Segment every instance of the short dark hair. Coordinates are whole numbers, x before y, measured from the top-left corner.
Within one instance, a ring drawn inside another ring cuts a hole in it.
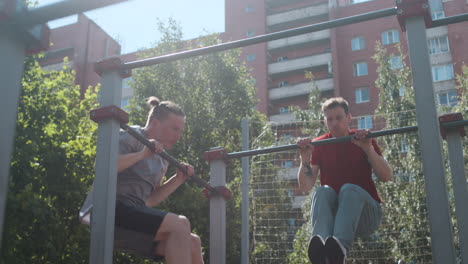
[[[324,114],[326,110],[336,108],[334,107],[338,107],[338,106],[343,108],[346,115],[348,115],[349,111],[349,105],[347,101],[344,98],[340,97],[334,97],[326,100],[322,105],[322,111]]]
[[[146,102],[150,109],[148,116],[148,121],[152,120],[153,119],[162,120],[166,119],[169,115],[171,113],[175,114],[176,115],[185,117],[185,114],[182,109],[179,105],[173,102],[169,101],[163,101],[161,102],[157,97],[151,96],[146,99]]]

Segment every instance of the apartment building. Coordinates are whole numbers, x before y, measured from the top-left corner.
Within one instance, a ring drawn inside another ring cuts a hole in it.
[[[267,42],[243,48],[243,56],[256,82],[258,104],[256,108],[269,116],[271,122],[285,124],[294,121],[294,117],[287,108],[292,105],[307,108],[307,95],[310,89],[304,72],[311,71],[314,75],[317,86],[325,97],[341,96],[348,100],[353,115],[358,117],[357,126],[361,128],[373,128],[371,116],[378,105],[378,90],[374,84],[377,75],[376,70],[377,66],[372,58],[376,41],[380,41],[393,52],[396,43],[401,43],[406,51],[406,33],[401,31],[396,16],[384,18]],[[260,1],[246,0],[226,0],[226,40],[235,40],[293,28],[393,7],[396,2],[385,0],[264,0]],[[435,91],[437,102],[446,105],[456,105],[454,73],[459,73],[463,63],[468,63],[468,54],[464,51],[468,38],[468,30],[465,22],[426,30]],[[430,0],[432,17],[436,19],[468,12],[468,4],[466,0]],[[391,62],[396,68],[401,66],[401,57],[391,58]]]
[[[83,14],[79,14],[72,19],[71,23],[55,28],[51,30],[51,46],[40,61],[41,66],[46,70],[61,70],[64,65],[64,57],[68,58],[68,66],[76,72],[75,82],[79,85],[82,93],[90,86],[96,86],[100,81],[100,76],[94,72],[94,63],[107,57],[120,55],[121,49],[120,44],[109,35],[93,21]]]

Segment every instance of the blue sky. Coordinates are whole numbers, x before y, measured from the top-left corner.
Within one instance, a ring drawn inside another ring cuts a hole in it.
[[[142,48],[149,47],[161,37],[156,26],[157,18],[166,21],[171,17],[177,21],[180,25],[184,35],[184,39],[190,39],[207,33],[222,32],[225,30],[224,15],[224,0],[130,0],[130,1],[103,8],[84,13],[89,17],[114,38],[118,40],[122,46],[122,53],[127,53],[135,51]],[[71,23],[77,20],[73,16],[49,23],[51,28]],[[39,6],[43,6],[52,3],[59,2],[59,0],[38,0]]]

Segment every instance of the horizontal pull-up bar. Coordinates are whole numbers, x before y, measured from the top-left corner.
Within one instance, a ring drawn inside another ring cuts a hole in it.
[[[456,15],[439,19],[435,20],[432,21],[432,27],[444,26],[445,25],[463,22],[468,21],[468,13],[466,13],[464,14]]]
[[[262,43],[268,41],[299,35],[337,27],[376,19],[389,16],[396,15],[397,11],[396,7],[376,11],[362,14],[338,19],[306,26],[296,28],[272,33],[235,41],[220,44],[191,50],[174,53],[151,58],[125,63],[121,67],[125,70],[148,66],[173,61],[206,54],[216,52]]]
[[[248,156],[252,156],[262,154],[266,154],[297,149],[300,147],[296,144],[289,144],[291,145],[286,145],[266,148],[253,150],[244,151],[228,153],[226,158],[238,158]],[[370,132],[365,138],[371,138],[389,135],[400,134],[405,133],[414,132],[418,130],[418,126],[409,126],[398,128],[385,130]],[[354,136],[345,136],[343,137],[333,138],[315,141],[312,141],[311,144],[315,146],[339,143],[349,142]],[[463,126],[468,126],[468,120],[462,120],[460,121],[456,121],[444,123],[441,124],[442,127],[451,128]]]
[[[19,24],[28,26],[38,24],[43,24],[49,21],[65,17],[72,15],[81,13],[106,6],[128,1],[129,0],[66,0],[36,8],[31,9],[20,12],[12,17],[11,19],[2,22],[1,24]]]

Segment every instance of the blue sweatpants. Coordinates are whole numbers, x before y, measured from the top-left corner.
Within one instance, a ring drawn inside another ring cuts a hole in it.
[[[320,235],[325,239],[329,236],[333,236],[337,237],[344,247],[349,250],[355,237],[370,235],[377,229],[380,224],[382,216],[382,209],[380,203],[373,199],[369,193],[357,185],[351,184],[346,184],[341,187],[339,195],[329,186],[322,186],[318,187],[313,196],[311,208],[312,235]]]

